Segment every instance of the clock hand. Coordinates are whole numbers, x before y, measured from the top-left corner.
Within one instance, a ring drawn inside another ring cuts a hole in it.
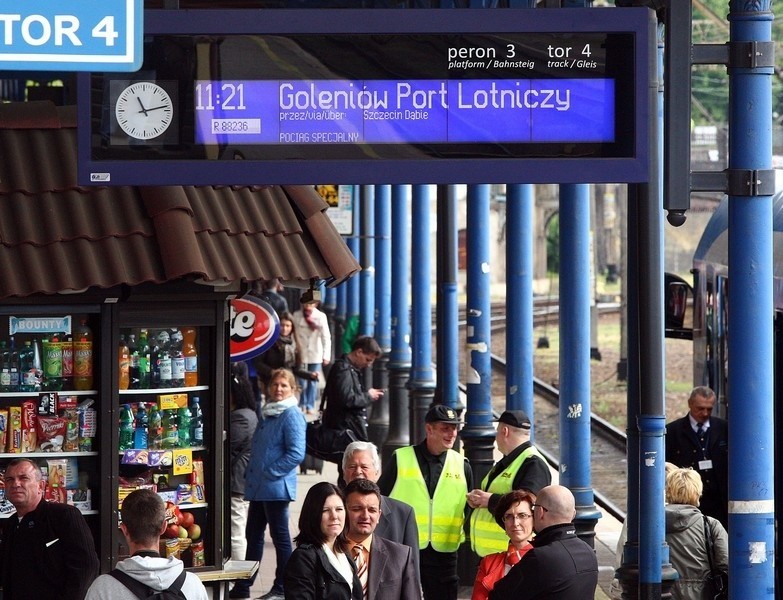
[[[148,112],[161,109],[167,108],[170,106],[168,105],[162,105],[160,106],[159,106],[147,109],[148,110],[144,112]]]
[[[145,115],[146,116],[148,111],[145,108],[139,96],[136,96],[137,100],[141,108],[141,111],[138,112],[143,112]]]

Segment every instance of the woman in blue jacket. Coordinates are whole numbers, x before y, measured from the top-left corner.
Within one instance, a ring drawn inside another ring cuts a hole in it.
[[[266,397],[267,401],[262,408],[261,418],[253,438],[250,461],[245,472],[245,499],[250,502],[246,532],[247,546],[246,560],[261,561],[263,553],[265,531],[268,526],[275,547],[277,560],[274,584],[271,590],[261,598],[268,600],[283,600],[283,570],[293,550],[289,530],[289,505],[296,495],[296,469],[304,458],[306,422],[304,417],[297,407],[299,400],[295,397],[296,383],[293,373],[286,369],[277,369],[271,373]],[[249,598],[253,580],[241,580],[230,593],[230,598]]]

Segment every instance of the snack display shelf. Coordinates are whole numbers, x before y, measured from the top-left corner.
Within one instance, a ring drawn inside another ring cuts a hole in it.
[[[165,448],[147,449],[143,449],[145,450],[158,452],[178,450],[190,450],[193,452],[203,451],[207,450],[207,446],[192,446],[194,447],[178,448]],[[121,457],[124,454],[125,450],[119,450],[118,453]],[[75,454],[87,455],[87,453],[77,453]],[[4,455],[0,454],[0,458]],[[131,450],[136,450],[135,448]],[[49,452],[45,454],[50,454]]]
[[[23,391],[11,392],[0,392],[0,399],[7,398],[17,398],[22,397],[37,398],[42,394],[51,393],[55,392],[60,395],[67,396],[93,396],[99,393],[95,390],[40,390],[42,391],[21,392]]]

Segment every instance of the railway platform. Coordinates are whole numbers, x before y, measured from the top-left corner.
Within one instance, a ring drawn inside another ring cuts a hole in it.
[[[595,544],[599,565],[599,585],[595,595],[595,600],[608,600],[608,590],[614,571],[615,549],[622,525],[610,516],[605,514],[596,527],[596,537]],[[292,537],[298,532],[298,521],[301,510],[301,506],[308,489],[314,484],[323,480],[337,482],[337,470],[336,465],[329,463],[324,463],[324,470],[320,475],[311,471],[306,474],[299,474],[297,484],[297,500],[290,505],[290,529]],[[257,577],[251,590],[251,598],[257,598],[269,591],[274,580],[275,562],[275,550],[270,538],[267,534],[265,542],[264,556],[261,562]],[[466,586],[460,589],[459,600],[470,600],[472,586]],[[553,481],[557,481],[557,473],[553,471]]]

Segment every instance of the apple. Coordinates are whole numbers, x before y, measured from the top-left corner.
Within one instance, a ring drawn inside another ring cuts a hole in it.
[[[197,524],[193,524],[187,529],[188,537],[193,540],[199,539],[201,535],[201,527]]]
[[[175,524],[171,524],[167,526],[167,527],[164,533],[164,537],[171,538],[178,538],[180,529],[179,525]]]
[[[179,524],[184,527],[187,528],[191,527],[195,522],[195,518],[192,512],[183,511],[180,516],[180,520]]]
[[[178,538],[182,538],[183,539],[188,537],[188,530],[183,526],[179,526],[178,534]]]

